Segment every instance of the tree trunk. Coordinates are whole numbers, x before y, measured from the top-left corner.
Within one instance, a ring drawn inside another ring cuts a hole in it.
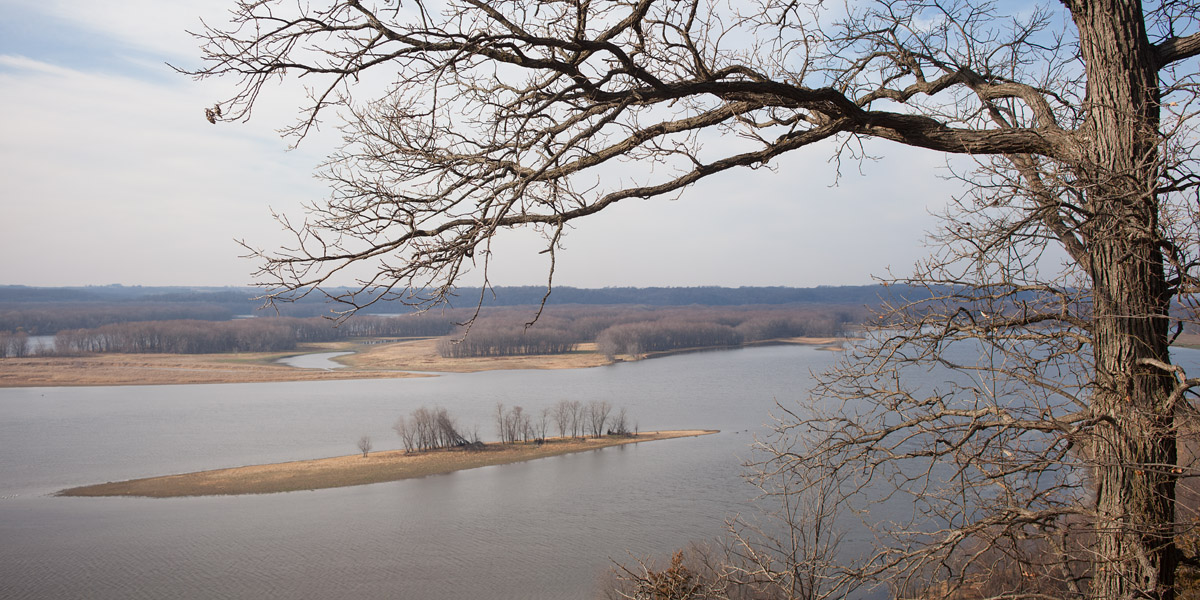
[[[1169,363],[1168,326],[1169,295],[1157,233],[1158,205],[1155,189],[1158,170],[1158,87],[1154,54],[1146,36],[1140,3],[1117,0],[1078,0],[1072,4],[1088,78],[1084,152],[1086,157],[1077,175],[1087,197],[1088,221],[1084,234],[1088,250],[1093,291],[1093,348],[1096,364],[1092,403],[1094,415],[1103,418],[1092,441],[1097,518],[1092,597],[1109,599],[1174,597],[1175,567],[1174,514],[1176,446],[1172,412],[1167,403],[1172,383],[1167,374],[1139,362],[1146,358]]]
[[[1174,512],[1174,476],[1171,471],[1177,460],[1171,412],[1165,403],[1170,392],[1170,380],[1161,373],[1137,365],[1141,357],[1167,361],[1166,330],[1161,318],[1147,318],[1143,315],[1162,314],[1155,306],[1155,287],[1162,287],[1161,268],[1157,272],[1143,255],[1129,258],[1130,244],[1106,244],[1094,251],[1096,270],[1094,294],[1096,313],[1094,337],[1097,383],[1092,401],[1094,414],[1108,418],[1098,426],[1094,443],[1096,500],[1098,517],[1093,597],[1100,598],[1172,598],[1175,577]]]

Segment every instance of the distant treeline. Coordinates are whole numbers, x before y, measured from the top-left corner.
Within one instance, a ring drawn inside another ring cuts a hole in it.
[[[62,330],[94,328],[110,324],[143,321],[187,320],[228,321],[237,315],[227,307],[213,304],[194,303],[164,304],[139,302],[126,304],[56,304],[0,309],[0,331],[23,332],[33,335],[52,335]]]
[[[549,307],[531,327],[523,325],[533,315],[533,308],[485,310],[467,330],[456,323],[471,316],[470,312],[427,313],[393,317],[355,316],[337,325],[325,318],[262,317],[220,321],[185,319],[112,323],[95,327],[60,330],[55,336],[52,351],[43,343],[34,348],[25,332],[0,332],[0,357],[19,357],[34,354],[73,355],[87,353],[205,353],[290,351],[298,344],[375,337],[439,337],[438,352],[449,358],[560,354],[576,351],[582,343],[595,342],[597,350],[611,356],[673,350],[683,348],[735,347],[763,340],[803,336],[841,336],[849,324],[859,323],[866,319],[866,310],[835,306],[777,307],[572,307]]]
[[[556,287],[548,302],[554,305],[579,304],[603,305],[636,304],[651,306],[682,306],[695,304],[717,306],[812,303],[823,304],[874,304],[884,287],[876,285],[860,286],[824,286],[805,288],[776,286],[758,287],[622,287],[590,288]],[[157,302],[162,303],[201,303],[231,305],[252,309],[261,302],[252,299],[262,293],[261,289],[242,287],[124,286],[40,287],[0,285],[0,306],[12,304]],[[495,286],[483,294],[489,306],[539,305],[545,292],[544,286]],[[462,287],[456,289],[456,296],[464,303],[472,305],[481,295],[480,288]],[[294,305],[323,305],[324,297],[317,295],[297,301]],[[397,312],[392,302],[373,307],[386,312]],[[900,292],[906,286],[892,286],[890,294]],[[334,288],[327,291],[336,294],[350,290]]]
[[[866,310],[836,306],[776,307],[685,307],[663,308],[631,307],[576,307],[550,307],[531,327],[525,328],[520,323],[529,316],[527,312],[510,309],[487,312],[466,331],[460,331],[439,341],[439,354],[452,358],[547,354],[559,354],[575,351],[580,343],[595,342],[598,350],[610,356],[693,348],[734,347],[764,340],[805,336],[825,337],[843,335],[848,324],[863,322],[867,316]]]
[[[628,323],[607,328],[597,339],[597,350],[609,356],[620,354],[636,354],[691,348],[737,347],[743,343],[744,337],[732,327],[718,323],[661,320],[650,322]]]
[[[501,356],[564,354],[576,350],[579,344],[569,333],[561,330],[541,328],[526,330],[518,326],[488,326],[478,329],[473,329],[468,335],[442,338],[438,343],[438,351],[441,356],[451,358]]]
[[[823,286],[811,288],[777,287],[739,287],[735,288],[711,286],[691,287],[629,287],[587,288],[555,287],[547,302],[550,306],[580,305],[638,305],[658,307],[678,307],[695,305],[724,307],[758,305],[816,304],[824,305],[845,304],[858,306],[878,304],[880,295],[884,290],[883,286],[870,285],[866,286]],[[484,296],[488,306],[524,306],[540,304],[546,290],[543,286],[512,286],[491,288]],[[481,296],[479,288],[458,288],[457,295],[470,303]],[[898,285],[887,293],[897,293]]]
[[[606,355],[635,354],[684,348],[731,347],[773,338],[840,335],[848,324],[866,320],[865,306],[877,304],[880,287],[826,288],[656,288],[556,289],[550,303],[531,327],[524,326],[537,311],[528,306],[492,306],[508,302],[536,303],[544,290],[536,287],[500,288],[468,330],[455,327],[475,314],[472,307],[393,317],[359,314],[336,325],[321,317],[273,316],[237,319],[252,312],[251,290],[240,288],[31,288],[0,285],[0,357],[98,352],[204,353],[293,350],[299,343],[332,341],[361,337],[444,337],[438,351],[446,357],[558,354],[576,351],[581,343],[594,343]],[[298,312],[329,312],[329,304],[283,305]],[[45,339],[32,343],[28,337],[56,335],[52,351]],[[407,307],[389,302],[377,310],[406,311]],[[726,302],[757,300],[757,305],[726,306]],[[658,306],[667,302],[687,302],[687,306]],[[475,294],[469,290],[459,290],[465,298]],[[611,301],[611,305],[596,305],[594,301]]]
[[[55,337],[54,353],[62,355],[102,352],[135,353],[175,353],[184,354],[207,353],[285,351],[294,349],[299,343],[333,341],[363,337],[429,337],[449,334],[457,324],[452,319],[429,315],[412,315],[400,317],[355,317],[335,327],[331,321],[321,318],[264,317],[218,322],[187,320],[124,323],[105,325],[97,328],[60,331]]]
[[[266,311],[260,310],[262,301],[253,299],[262,292],[254,288],[216,287],[153,287],[101,286],[46,288],[22,286],[0,286],[0,331],[23,331],[32,335],[50,335],[65,329],[93,328],[112,323],[165,320],[228,320],[236,316],[275,316],[296,317],[329,316],[332,309],[341,307],[330,304],[319,293],[292,303],[281,303]],[[720,287],[594,288],[557,287],[548,300],[548,306],[643,306],[648,307],[703,306],[731,307],[735,306],[836,305],[859,307],[878,304],[880,295],[903,295],[907,289],[902,286],[850,286],[809,288],[765,287],[724,288]],[[539,305],[546,289],[539,286],[493,287],[484,294],[477,288],[458,288],[450,308],[472,309],[481,294],[488,308]],[[364,308],[358,314],[393,315],[411,312],[401,303],[384,301]],[[326,290],[335,295],[347,290]]]
[[[254,319],[248,320],[213,322],[189,320],[154,321],[110,324],[96,328],[65,330],[55,335],[54,354],[65,355],[112,352],[123,353],[175,353],[182,354],[292,350],[306,328],[300,323],[289,323],[290,319]]]

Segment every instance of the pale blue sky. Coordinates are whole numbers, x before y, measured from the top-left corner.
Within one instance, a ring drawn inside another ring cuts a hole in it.
[[[239,258],[238,238],[267,248],[285,241],[270,215],[271,208],[302,219],[301,203],[323,199],[326,188],[310,175],[337,138],[324,132],[293,151],[273,131],[292,122],[296,98],[285,91],[268,95],[250,124],[209,125],[202,110],[229,92],[228,82],[195,82],[170,70],[165,64],[198,65],[197,45],[183,30],[199,28],[199,18],[219,22],[231,1],[53,0],[34,3],[0,0],[0,227],[0,285],[243,285],[251,282],[252,263]],[[846,167],[836,188],[829,148],[812,148],[777,161],[775,174],[765,170],[728,172],[672,200],[628,201],[585,221],[568,233],[558,257],[556,284],[581,287],[636,286],[864,284],[889,269],[903,274],[925,253],[924,234],[936,225],[928,212],[942,206],[959,187],[940,179],[943,156],[881,143],[871,148],[881,161]],[[519,232],[501,239],[491,277],[494,285],[540,284],[545,280],[546,259],[535,242]]]

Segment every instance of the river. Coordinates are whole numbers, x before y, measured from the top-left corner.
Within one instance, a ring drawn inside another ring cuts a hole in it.
[[[596,598],[614,561],[630,562],[630,557],[662,557],[692,541],[719,537],[726,517],[748,511],[756,490],[740,479],[754,433],[761,433],[775,401],[794,402],[809,385],[809,370],[828,364],[833,354],[806,347],[782,346],[680,355],[592,369],[549,371],[503,371],[424,378],[293,383],[0,389],[0,596],[6,598],[546,598]],[[702,428],[723,430],[717,435],[649,443],[420,479],[339,489],[256,496],[164,499],[55,497],[51,494],[69,486],[178,472],[355,453],[358,437],[370,434],[378,451],[402,446],[390,425],[421,405],[446,407],[463,428],[493,440],[495,403],[537,411],[562,399],[603,400],[625,408],[640,430]]]
[[[233,598],[598,599],[613,562],[665,556],[690,542],[720,537],[728,516],[754,513],[755,490],[741,479],[753,436],[763,433],[776,401],[786,406],[803,399],[812,371],[826,367],[836,355],[809,347],[777,346],[680,355],[590,369],[503,371],[407,379],[220,385],[0,389],[0,598]],[[493,416],[497,402],[535,412],[560,400],[605,400],[626,410],[639,429],[721,429],[721,434],[634,445],[425,478],[349,488],[255,496],[160,499],[55,497],[54,492],[71,486],[203,469],[352,454],[361,435],[371,436],[378,451],[402,446],[390,425],[419,406],[445,406],[464,429],[494,440]],[[1200,370],[1200,352],[1179,349],[1175,355],[1191,372]]]

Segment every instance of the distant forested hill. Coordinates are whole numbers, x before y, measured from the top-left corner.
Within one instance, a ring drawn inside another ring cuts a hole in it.
[[[114,323],[184,319],[219,321],[250,315],[276,315],[274,310],[260,311],[261,301],[253,299],[261,291],[253,288],[172,286],[166,287],[111,285],[107,286],[57,287],[0,286],[0,331],[23,331],[33,335],[49,335],[64,329],[89,328]],[[547,303],[552,306],[610,305],[633,305],[655,307],[690,306],[758,306],[811,305],[863,307],[878,305],[883,286],[822,287],[811,288],[769,287],[661,287],[645,288],[623,287],[590,289],[566,287],[555,288]],[[546,290],[540,286],[495,287],[482,294],[486,307],[513,307],[539,304]],[[328,315],[335,306],[314,295],[294,303],[281,304],[275,307],[280,316],[303,317]],[[451,305],[456,308],[472,308],[481,296],[480,288],[459,288]],[[382,302],[363,309],[362,314],[393,314],[409,312],[405,306],[391,302]],[[886,290],[894,295],[902,291],[894,287]]]
[[[629,287],[587,288],[555,287],[547,304],[562,305],[570,304],[615,305],[631,304],[653,306],[721,306],[807,304],[849,304],[858,306],[878,304],[883,286],[825,286],[809,288],[775,287],[659,287],[641,288]],[[504,306],[537,305],[545,294],[545,288],[538,286],[497,287],[494,299],[490,293],[485,295],[487,305]],[[463,301],[472,302],[480,296],[479,288],[459,288],[458,295]]]

